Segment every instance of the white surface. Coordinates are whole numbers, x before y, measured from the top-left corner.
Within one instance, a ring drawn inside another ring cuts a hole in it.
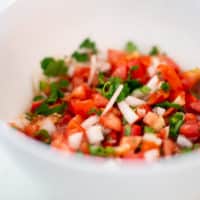
[[[173,1],[157,0],[124,0],[122,5],[122,0],[51,0],[19,0],[0,19],[0,90],[2,94],[0,100],[0,119],[4,120],[10,119],[24,108],[31,97],[31,79],[32,71],[37,67],[41,58],[48,55],[61,55],[69,53],[76,48],[79,42],[87,36],[91,36],[98,43],[101,48],[122,46],[129,39],[136,41],[142,50],[149,50],[149,46],[158,43],[169,55],[173,55],[184,67],[190,68],[200,63],[199,51],[200,53],[200,26],[196,26],[199,22],[199,0],[189,1],[177,0]],[[21,135],[12,129],[7,127],[0,121],[0,140],[11,152],[23,169],[30,172],[30,178],[25,174],[21,175],[19,170],[14,177],[13,168],[8,170],[9,175],[15,180],[7,179],[2,182],[23,180],[21,185],[15,185],[13,189],[3,187],[10,191],[8,195],[12,195],[19,199],[21,195],[39,196],[44,195],[46,199],[50,200],[49,195],[51,195],[51,199],[65,200],[67,199],[80,200],[84,199],[91,200],[113,199],[118,200],[144,200],[148,199],[161,200],[199,200],[200,194],[199,186],[200,174],[200,156],[194,153],[192,155],[176,158],[146,166],[139,166],[134,163],[118,164],[116,169],[103,166],[104,161],[92,160],[78,156],[63,155],[52,150]],[[48,189],[44,190],[41,185],[43,181]],[[11,191],[16,189],[17,194]],[[34,186],[33,177],[36,181]],[[10,164],[15,168],[15,164]],[[33,190],[29,190],[33,185]]]
[[[3,200],[14,200],[12,199],[19,200],[47,200],[48,196],[43,194],[45,194],[38,182],[31,177],[30,174],[24,172],[16,163],[10,155],[3,146],[0,145],[0,199]],[[8,5],[15,1],[13,0],[0,0],[0,12],[4,11]]]

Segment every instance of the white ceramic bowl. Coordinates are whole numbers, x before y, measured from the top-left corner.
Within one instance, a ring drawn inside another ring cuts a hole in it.
[[[6,146],[16,160],[46,187],[49,199],[72,199],[76,200],[83,199],[112,199],[119,200],[126,199],[143,200],[148,199],[177,200],[200,199],[199,185],[200,175],[200,154],[196,153],[149,165],[143,165],[131,163],[126,163],[88,159],[78,156],[71,156],[56,152],[43,145],[29,139],[8,127],[5,122],[12,119],[25,109],[32,96],[32,74],[39,66],[40,60],[45,56],[61,56],[71,53],[77,46],[81,40],[88,36],[94,39],[102,49],[109,47],[122,47],[127,40],[134,40],[145,52],[152,44],[158,44],[181,64],[185,69],[194,67],[200,64],[200,28],[199,24],[200,18],[199,10],[200,5],[199,1],[181,1],[143,0],[139,1],[133,0],[83,0],[51,0],[19,0],[0,16],[0,89],[1,93],[0,102],[0,142]]]

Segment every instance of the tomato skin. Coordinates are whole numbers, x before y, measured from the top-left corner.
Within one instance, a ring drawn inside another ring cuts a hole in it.
[[[162,90],[159,90],[150,95],[148,102],[148,104],[152,105],[158,103],[165,101],[169,96],[169,92],[166,92]]]
[[[94,93],[96,94],[92,94],[92,98],[94,102],[95,106],[100,107],[105,107],[107,104],[108,103],[108,99],[105,98],[105,97],[98,93]]]
[[[197,112],[200,113],[200,100],[198,100],[198,101],[190,103],[190,105],[191,109],[192,109]]]
[[[159,147],[156,143],[148,141],[143,141],[141,147],[141,151],[144,152],[148,151],[149,150],[155,149],[159,149]]]
[[[39,126],[36,124],[31,124],[27,125],[24,129],[24,131],[28,136],[33,137],[34,137],[34,134],[39,130]]]
[[[91,99],[83,100],[79,100],[75,99],[77,100],[71,100],[70,103],[70,109],[74,114],[78,114],[84,116],[88,116],[88,112],[93,108],[96,108],[94,101]]]
[[[43,102],[43,100],[38,100],[40,101],[33,101],[31,107],[31,112],[35,112],[35,111]]]
[[[120,118],[113,113],[112,112],[108,112],[108,113],[100,117],[100,122],[103,126],[112,130],[120,132],[122,129],[122,123]]]
[[[163,139],[163,146],[162,147],[164,156],[170,156],[175,153],[176,153],[177,149],[176,145],[173,141],[169,139],[165,139],[164,141]]]
[[[74,87],[76,87],[82,84],[87,82],[88,80],[89,75],[90,71],[90,67],[80,67],[76,69],[73,76],[72,81],[73,88]]]
[[[108,51],[108,60],[112,67],[112,71],[113,70],[120,66],[126,66],[126,54],[122,51],[110,49]]]
[[[131,126],[131,135],[134,136],[141,136],[142,132],[142,130],[141,126],[134,124]]]
[[[185,121],[188,122],[197,122],[197,116],[195,114],[191,113],[186,113],[185,116]]]
[[[152,61],[151,60],[151,56],[140,56],[139,59],[140,62],[143,66],[148,67],[151,65]]]
[[[128,71],[128,70],[126,66],[120,66],[116,67],[111,76],[116,77],[118,77],[122,79],[122,80],[126,80],[127,79]]]
[[[119,139],[118,135],[116,131],[111,131],[107,136],[106,134],[106,138],[104,142],[103,143],[104,146],[114,146],[118,143],[118,139]]]
[[[59,120],[58,125],[61,126],[67,125],[67,123],[71,120],[72,116],[70,114],[66,114]]]
[[[174,68],[170,67],[169,65],[161,64],[158,66],[158,70],[161,74],[164,80],[168,81],[172,90],[177,91],[183,90],[183,86],[180,78]]]
[[[92,92],[88,85],[87,84],[84,84],[80,85],[74,88],[71,93],[70,97],[72,98],[76,98],[82,100],[89,98]]]
[[[193,122],[194,121],[190,122],[187,122],[182,125],[180,129],[180,134],[184,135],[184,136],[193,141],[197,140],[200,136],[200,128],[198,123],[197,122]]]

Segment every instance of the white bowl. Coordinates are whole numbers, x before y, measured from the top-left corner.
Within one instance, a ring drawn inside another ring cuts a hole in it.
[[[161,48],[177,60],[184,68],[192,68],[200,64],[200,28],[198,24],[200,19],[200,3],[196,1],[179,1],[143,0],[139,1],[133,0],[86,0],[82,1],[78,0],[51,0],[19,0],[0,16],[0,89],[1,93],[0,102],[0,142],[6,146],[16,160],[34,176],[44,184],[48,192],[49,199],[72,199],[76,200],[83,199],[113,199],[117,200],[128,199],[142,200],[149,199],[160,199],[165,200],[172,199],[191,200],[200,198],[199,182],[200,178],[200,158],[199,153],[195,153],[149,165],[145,165],[130,163],[122,163],[118,160],[114,162],[90,159],[79,156],[71,156],[57,152],[18,133],[7,126],[5,122],[12,119],[26,108],[32,96],[32,73],[39,68],[39,61],[46,56],[61,56],[71,53],[77,46],[81,40],[88,36],[96,40],[101,49],[109,47],[122,47],[127,40],[134,40],[146,52],[151,45],[159,44]]]

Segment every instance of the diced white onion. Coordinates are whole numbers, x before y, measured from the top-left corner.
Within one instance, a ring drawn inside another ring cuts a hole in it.
[[[151,93],[152,93],[158,89],[159,85],[159,79],[157,75],[155,75],[148,81],[149,82],[145,85],[151,89]]]
[[[42,120],[40,125],[40,129],[44,129],[44,130],[48,131],[49,134],[51,134],[56,131],[56,127],[53,122],[50,118],[45,118],[47,119]]]
[[[123,88],[123,86],[121,83],[118,88],[117,88],[115,92],[106,106],[102,114],[103,115],[107,113],[113,106],[121,92]]]
[[[180,135],[179,135],[177,139],[177,144],[181,146],[182,147],[186,147],[191,148],[193,146],[192,142],[185,137],[186,136]]]
[[[159,157],[160,155],[158,150],[157,149],[153,149],[153,150],[146,151],[144,154],[144,156],[145,160],[149,162],[156,161]]]
[[[83,134],[82,132],[76,132],[78,133],[74,133],[68,137],[68,142],[70,147],[76,150],[79,149],[80,145],[82,140]]]
[[[97,67],[96,55],[92,55],[91,59],[91,63],[90,72],[88,80],[88,85],[92,85],[91,84],[94,78]]]
[[[136,110],[137,114],[141,117],[144,117],[146,113],[146,110],[143,108],[137,108]]]
[[[86,131],[87,137],[89,141],[90,144],[97,144],[103,140],[104,138],[103,132],[102,131],[102,127],[100,125],[97,125],[93,126],[87,129]]]
[[[14,121],[14,124],[18,127],[22,129],[27,125],[31,122],[30,121],[26,119],[25,114],[20,115],[18,118],[17,117]]]
[[[174,101],[174,103],[179,104],[181,106],[185,105],[185,98],[183,98],[183,97],[179,95],[179,97],[178,95]]]
[[[158,145],[160,146],[162,144],[162,140],[159,138],[154,134],[150,133],[151,134],[146,133],[145,135],[144,133],[143,139],[144,141],[148,141],[153,142]]]
[[[133,96],[128,96],[125,100],[128,105],[133,106],[137,106],[142,105],[146,103],[145,101],[140,99]]]
[[[86,129],[87,129],[92,126],[94,125],[99,121],[99,117],[96,115],[92,115],[94,116],[91,116],[82,122],[81,126]]]
[[[148,73],[150,76],[151,77],[156,74],[158,65],[160,64],[160,60],[156,57],[154,57],[156,56],[152,57],[152,65],[148,67],[147,72],[148,70]]]
[[[129,106],[125,101],[122,101],[118,103],[118,106],[125,119],[126,119],[129,124],[131,124],[137,121],[139,117]]]
[[[153,112],[161,116],[163,116],[166,111],[164,108],[160,107],[155,107],[154,109],[153,107]]]

